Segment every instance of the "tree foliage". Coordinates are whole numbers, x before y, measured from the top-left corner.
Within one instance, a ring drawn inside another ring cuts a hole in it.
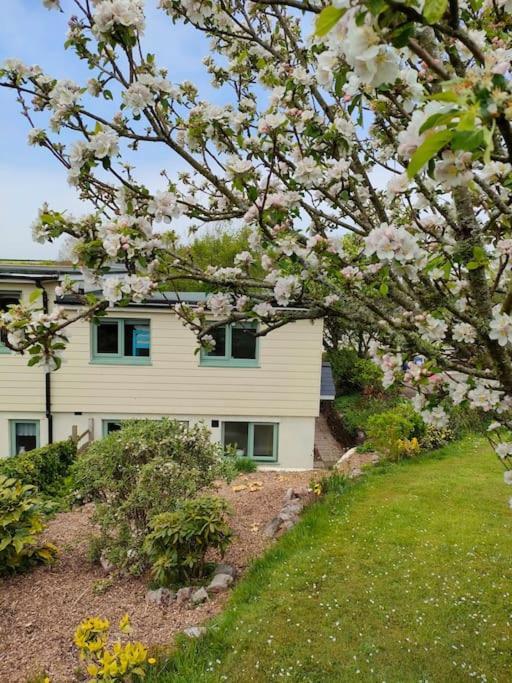
[[[167,69],[144,45],[144,4],[142,0],[69,1],[72,10],[66,45],[92,72],[87,85],[56,78],[12,59],[3,64],[0,80],[17,95],[31,128],[29,143],[46,148],[68,169],[69,180],[97,210],[77,220],[58,210],[43,206],[33,231],[37,240],[70,236],[69,257],[97,282],[103,296],[84,298],[84,310],[70,314],[57,309],[43,317],[37,305],[14,307],[1,317],[11,348],[31,351],[31,364],[58,365],[67,327],[73,320],[131,300],[140,301],[156,290],[168,291],[183,277],[205,282],[211,292],[205,307],[175,309],[204,345],[212,344],[212,327],[234,320],[257,319],[260,335],[296,319],[334,317],[373,336],[371,352],[383,369],[385,384],[404,381],[416,389],[415,404],[426,422],[440,428],[447,423],[447,404],[468,405],[495,415],[491,439],[506,466],[512,456],[512,283],[511,279],[512,91],[510,70],[512,17],[510,0],[476,2],[340,0],[332,7],[322,1],[286,0],[177,2],[161,0],[162,21],[188,24],[208,38],[211,51],[203,62],[214,86],[221,89],[223,105],[207,102],[192,82],[173,82]],[[186,220],[195,235],[198,226],[230,222],[246,226],[250,242],[229,267],[197,265],[182,250],[172,224]],[[176,174],[162,168],[162,187],[146,187],[128,160],[148,145],[158,146],[183,166]],[[123,264],[127,272],[116,277],[105,277],[111,263]],[[170,231],[154,231],[159,223],[171,223]],[[44,0],[47,7],[60,7],[58,0]],[[64,281],[61,293],[77,287]],[[257,262],[261,275],[250,270]]]

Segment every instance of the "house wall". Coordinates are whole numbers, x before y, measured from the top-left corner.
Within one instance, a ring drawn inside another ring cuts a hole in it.
[[[89,322],[79,321],[68,328],[69,343],[62,368],[51,376],[54,441],[69,437],[74,424],[80,432],[87,430],[89,418],[94,420],[95,438],[102,437],[102,420],[167,416],[192,422],[203,421],[212,429],[212,439],[221,441],[221,429],[211,428],[211,420],[270,422],[279,423],[278,467],[303,469],[313,467],[314,422],[319,410],[320,375],[322,344],[322,322],[299,321],[279,329],[260,339],[259,368],[201,367],[193,333],[186,329],[172,312],[141,307],[110,312],[110,317],[151,319],[151,365],[94,364],[91,360],[91,335]],[[9,454],[9,419],[39,419],[41,443],[47,443],[47,427],[44,411],[44,372],[39,368],[27,368],[26,358],[11,354],[0,354],[0,455]],[[1,282],[0,289],[23,289]],[[31,288],[24,286],[24,296]]]

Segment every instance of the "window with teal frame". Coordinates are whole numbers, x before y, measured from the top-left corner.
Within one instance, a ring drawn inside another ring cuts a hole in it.
[[[40,424],[39,420],[33,420],[18,419],[10,421],[10,451],[11,455],[16,455],[20,453],[32,450],[40,447]]]
[[[230,421],[222,422],[222,441],[224,446],[234,446],[238,457],[246,457],[253,460],[263,462],[277,462],[278,458],[278,423]]]
[[[11,291],[0,291],[0,312],[6,312],[11,305],[18,304],[20,300],[20,293]],[[6,332],[1,330],[0,335],[0,354],[10,354],[11,352],[9,348],[3,343],[4,341]]]
[[[151,363],[151,345],[150,324],[149,320],[141,320],[132,318],[122,319],[105,318],[98,323],[91,325],[91,362],[103,364],[124,364],[147,365]]]
[[[252,322],[242,322],[218,327],[212,333],[215,343],[215,348],[210,351],[201,350],[200,362],[201,366],[220,367],[259,367],[259,337],[257,337],[257,324]]]

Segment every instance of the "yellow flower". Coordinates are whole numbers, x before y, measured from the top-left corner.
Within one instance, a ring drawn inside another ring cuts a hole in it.
[[[128,614],[125,614],[121,619],[119,623],[119,629],[120,629],[122,633],[128,633],[131,631],[131,627],[130,618]]]
[[[147,659],[148,664],[152,665],[156,664],[156,659],[153,657],[151,657]]]

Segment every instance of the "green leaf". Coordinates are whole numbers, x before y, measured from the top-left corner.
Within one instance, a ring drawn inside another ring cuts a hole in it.
[[[436,93],[430,96],[430,99],[436,101],[460,103],[460,98],[453,91],[449,91],[442,92]]]
[[[448,6],[448,0],[426,0],[424,6],[423,11],[423,15],[428,22],[428,23],[432,24],[436,23],[442,18],[446,11]]]
[[[423,167],[426,163],[436,155],[438,151],[442,149],[453,137],[454,131],[446,129],[432,134],[420,145],[411,158],[410,162],[407,169],[407,174],[409,178],[413,178]]]
[[[484,144],[484,134],[482,129],[477,130],[469,131],[456,131],[454,134],[451,147],[454,151],[460,150],[467,151],[473,151]]]
[[[338,9],[332,6],[325,7],[318,16],[315,23],[315,34],[321,37],[327,34],[343,16],[347,10],[346,8]]]
[[[455,108],[446,113],[439,112],[432,115],[423,123],[419,130],[420,135],[427,130],[436,126],[444,125],[450,123],[454,117],[458,112]]]
[[[388,294],[389,288],[388,284],[386,283],[381,283],[380,288],[379,286],[379,291],[382,296],[386,296]]]
[[[30,303],[34,303],[41,297],[41,293],[42,294],[40,289],[36,289],[32,291],[29,297],[29,301]]]

